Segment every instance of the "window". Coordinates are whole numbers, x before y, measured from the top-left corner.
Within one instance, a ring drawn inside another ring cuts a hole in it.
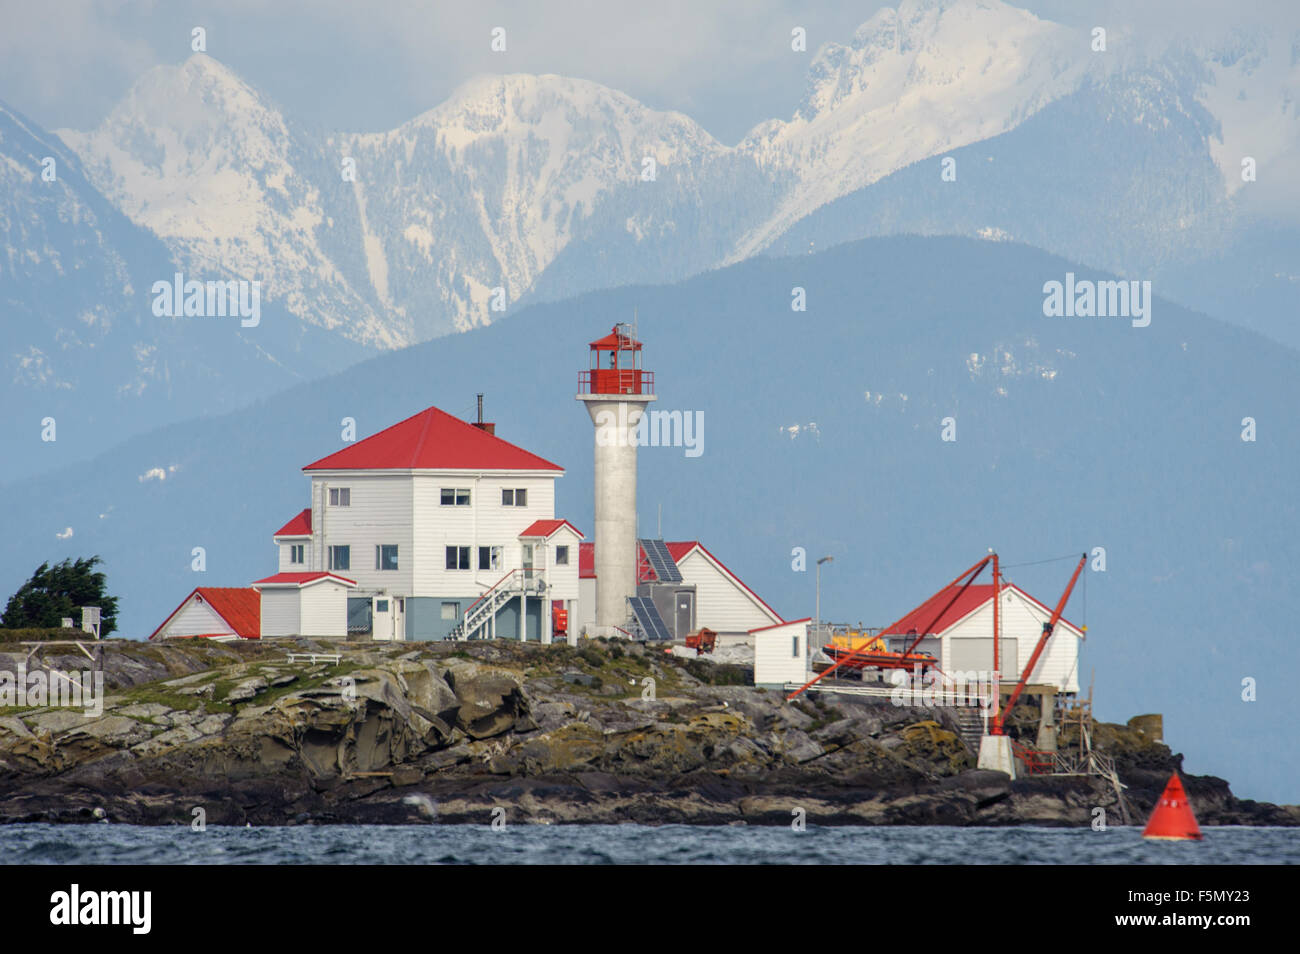
[[[569,559],[569,546],[557,546],[555,550],[555,564],[558,566],[568,565]]]
[[[336,506],[345,507],[350,506],[350,488],[329,488],[329,502],[330,506]]]
[[[400,613],[404,613],[404,598],[399,598],[397,601],[397,611]]]
[[[527,488],[502,489],[502,506],[510,506],[523,507],[527,506]]]
[[[796,658],[800,655],[799,650],[800,642],[799,637],[796,635],[792,637],[792,658]]]
[[[345,545],[343,546],[331,546],[329,549],[329,569],[334,570],[350,570],[350,546]]]
[[[382,571],[394,571],[398,570],[398,545],[376,545],[376,562],[375,569]]]
[[[375,607],[375,613],[389,613],[389,602],[386,598],[381,600],[376,600]]]
[[[480,546],[478,549],[478,570],[489,570],[493,568],[494,564],[492,558],[492,547]]]
[[[441,602],[441,619],[446,620],[456,620],[459,615],[459,604],[456,602]]]
[[[440,495],[440,504],[443,506],[470,506],[471,498],[469,488],[441,488]]]
[[[449,570],[470,570],[470,546],[447,546],[445,550],[446,557],[445,568]]]
[[[305,561],[305,545],[300,544],[290,546],[289,562],[292,564],[303,564]]]

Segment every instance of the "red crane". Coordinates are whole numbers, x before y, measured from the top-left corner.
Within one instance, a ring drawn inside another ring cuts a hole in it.
[[[961,583],[961,587],[935,615],[932,621],[926,626],[921,628],[916,637],[903,653],[902,658],[907,659],[924,637],[960,597],[979,575],[987,564],[996,558],[990,555],[970,567],[934,596],[937,596],[949,588]],[[871,641],[867,640],[857,649],[840,657],[829,667],[804,685],[787,696],[787,700],[792,700],[842,665],[849,664],[868,655]],[[906,616],[880,632],[888,633],[898,627]]]
[[[1043,624],[1042,632],[1037,644],[1004,708],[1000,706],[990,732],[996,736],[1004,735],[1004,722],[1006,717],[1013,709],[1044,649],[1062,615],[1074,587],[1087,560],[1087,553],[1084,553],[1074,571],[1064,592],[1053,611],[1049,621]]]

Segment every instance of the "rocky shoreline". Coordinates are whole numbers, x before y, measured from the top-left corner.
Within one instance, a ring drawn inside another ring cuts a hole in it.
[[[1116,792],[1101,778],[1037,776],[1011,781],[1005,774],[979,771],[948,710],[895,706],[885,699],[810,693],[790,704],[777,692],[754,689],[741,668],[676,657],[634,643],[585,641],[580,648],[503,642],[409,644],[339,643],[298,639],[234,644],[109,642],[99,648],[108,696],[98,718],[70,708],[0,708],[0,823],[103,821],[151,825],[189,824],[201,815],[208,824],[443,823],[663,823],[789,825],[796,817],[816,825],[1088,826],[1102,807],[1111,826],[1122,822]],[[1093,745],[1115,760],[1135,824],[1143,821],[1181,758],[1134,727],[1098,723]],[[1221,778],[1183,776],[1201,825],[1300,825],[1300,808],[1236,799]],[[0,652],[0,670],[86,670],[94,664],[73,646],[51,645],[29,653]],[[288,652],[340,653],[340,661],[288,661]],[[1036,725],[1037,713],[1026,709],[1025,725]]]

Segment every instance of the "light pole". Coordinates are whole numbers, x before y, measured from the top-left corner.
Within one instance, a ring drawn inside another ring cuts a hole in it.
[[[816,561],[816,597],[814,627],[815,638],[820,639],[820,573],[822,564],[832,562],[833,556],[828,555],[821,558]],[[819,644],[818,649],[822,648]]]

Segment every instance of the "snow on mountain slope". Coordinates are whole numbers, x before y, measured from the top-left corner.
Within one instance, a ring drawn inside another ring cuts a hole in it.
[[[1202,86],[1199,99],[1220,125],[1220,134],[1209,141],[1210,153],[1222,172],[1229,195],[1239,195],[1256,210],[1278,214],[1280,203],[1293,220],[1300,207],[1300,184],[1292,164],[1300,151],[1300,32],[1292,35],[1263,33],[1241,34],[1203,58],[1209,61],[1211,80]],[[1257,182],[1248,184],[1242,177],[1242,158],[1253,157],[1257,165]]]
[[[386,348],[401,345],[407,340],[376,313],[364,293],[355,289],[323,247],[322,235],[334,225],[322,204],[321,190],[313,180],[324,160],[303,136],[296,135],[282,115],[225,66],[200,53],[178,66],[159,66],[145,75],[93,133],[59,130],[59,135],[82,157],[92,181],[133,220],[164,239],[195,278],[219,276],[262,281],[263,302],[278,301],[303,321],[336,329],[346,325],[353,339]]]
[[[1174,177],[1156,183],[1131,155],[1086,154],[1111,136],[1084,129],[1071,167],[1115,166],[1105,188],[1129,205],[1140,195],[1143,215],[1100,228],[1065,229],[1059,253],[1120,271],[1146,266],[1130,250],[1159,247],[1161,263],[1185,260],[1221,234],[1229,189],[1266,212],[1288,207],[1275,198],[1289,189],[1300,210],[1300,183],[1276,170],[1300,151],[1300,38],[1244,36],[1215,51],[1186,51],[1149,65],[1154,80],[1144,86],[1120,71],[1121,58],[1092,54],[1087,32],[1048,22],[998,0],[902,0],[896,9],[881,9],[845,44],[827,44],[813,57],[806,95],[790,119],[765,121],[734,148],[721,146],[687,116],[657,111],[597,83],[555,76],[510,75],[473,78],[435,108],[391,131],[316,138],[297,128],[229,70],[205,55],[148,73],[95,132],[63,134],[83,159],[92,179],[133,221],[159,234],[188,269],[254,278],[306,327],[334,328],[354,342],[394,348],[488,323],[501,315],[494,290],[502,288],[506,312],[529,300],[553,300],[619,284],[680,279],[769,249],[801,222],[910,168],[940,180],[937,158],[1005,135],[1083,92],[1101,105],[1084,110],[1094,123],[1137,112],[1132,129],[1172,130],[1197,179],[1193,190]],[[1024,208],[1044,204],[1063,189],[1041,142],[1029,139],[1021,177],[1036,184],[1008,195]],[[974,187],[981,174],[967,163],[957,173],[964,188],[931,196],[934,215],[873,222],[875,231],[951,231],[942,212]],[[982,213],[967,235],[987,228],[1032,241],[1022,222],[999,222]],[[1242,192],[1240,156],[1259,161],[1262,181]],[[1227,185],[1201,182],[1201,160],[1212,152]],[[641,177],[647,156],[658,164],[653,182]],[[820,248],[832,234],[806,235]],[[351,160],[356,177],[340,174]]]
[[[1048,103],[1072,92],[1084,78],[1088,48],[1084,36],[996,0],[904,0],[897,9],[883,8],[857,31],[850,45],[828,44],[819,52],[811,68],[809,90],[790,122],[775,120],[757,126],[738,147],[762,164],[788,170],[793,182],[766,222],[739,238],[730,260],[742,260],[765,246],[796,221],[820,207],[915,162],[1008,131]]]
[[[490,289],[502,286],[511,305],[527,292],[603,200],[615,191],[639,188],[646,156],[656,161],[656,176],[689,176],[727,151],[685,115],[653,111],[624,94],[592,82],[556,76],[507,75],[476,78],[459,87],[446,102],[390,132],[341,138],[338,148],[358,157],[357,194],[367,221],[367,257],[372,275],[386,274],[387,294],[421,313],[442,305],[459,331],[491,320]]]

